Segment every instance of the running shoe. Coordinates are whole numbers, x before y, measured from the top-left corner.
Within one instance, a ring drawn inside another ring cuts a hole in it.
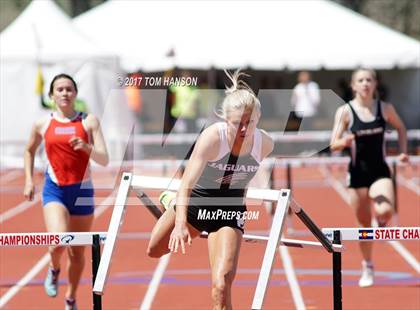
[[[373,285],[374,283],[374,270],[373,263],[371,262],[362,261],[362,274],[360,279],[359,280],[359,287],[369,287]]]
[[[161,204],[165,209],[166,210],[174,206],[176,202],[176,193],[171,191],[164,191],[160,194],[159,199],[159,201]]]
[[[65,310],[77,310],[77,306],[76,301],[75,299],[70,299],[66,298],[65,301]]]
[[[44,288],[47,295],[51,297],[55,297],[57,295],[58,291],[58,278],[60,271],[60,269],[54,269],[50,266],[48,269],[46,278],[44,282]]]

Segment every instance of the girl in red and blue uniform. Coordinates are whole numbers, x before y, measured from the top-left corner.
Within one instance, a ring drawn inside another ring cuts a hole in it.
[[[45,117],[35,122],[24,154],[25,172],[25,180],[24,195],[29,200],[33,200],[34,192],[33,171],[35,154],[39,145],[44,141],[48,164],[45,174],[45,181],[42,196],[44,220],[48,232],[85,232],[90,230],[93,222],[94,202],[94,191],[90,176],[89,160],[91,159],[104,166],[108,164],[108,155],[99,121],[94,115],[78,112],[74,109],[74,104],[77,94],[77,85],[71,76],[64,74],[60,74],[54,77],[50,85],[49,95],[55,103],[56,111]],[[84,247],[77,246],[68,248],[69,259],[68,268],[69,283],[66,294],[65,309],[73,310],[77,308],[75,300],[76,292],[84,266]],[[51,259],[44,285],[47,296],[56,297],[58,290],[58,276],[60,272],[60,261],[65,247],[51,247],[49,251]]]

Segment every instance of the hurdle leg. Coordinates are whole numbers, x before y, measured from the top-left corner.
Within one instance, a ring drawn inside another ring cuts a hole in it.
[[[394,160],[392,165],[393,169],[392,170],[392,175],[391,180],[392,178],[392,183],[394,191],[394,212],[395,212],[392,219],[392,225],[395,226],[399,226],[398,206],[398,195],[397,176],[397,165],[396,160]]]
[[[334,301],[333,310],[342,310],[342,279],[341,252],[336,252],[334,251],[332,255],[333,261],[333,295]],[[341,244],[341,234],[339,230],[334,230],[333,235],[333,244]]]
[[[136,190],[136,196],[141,200],[144,205],[151,213],[156,219],[159,219],[162,215],[163,214],[162,212],[153,202],[147,195],[146,193],[140,190]]]
[[[271,189],[276,189],[277,186],[276,185],[275,170],[276,165],[275,164],[275,160],[271,166],[270,180],[270,184],[269,184]],[[274,215],[276,202],[272,201],[273,202],[270,202],[271,207],[270,214],[272,216]]]
[[[290,199],[290,190],[281,190],[280,195],[277,201],[277,204],[270,231],[269,237],[266,248],[263,261],[258,280],[256,289],[253,300],[252,307],[253,310],[257,310],[262,309],[264,299],[271,273],[275,255],[279,245],[283,229],[284,221],[286,215],[288,210]]]
[[[290,205],[294,212],[299,218],[302,222],[313,234],[329,253],[333,253],[333,249],[332,244],[325,236],[321,230],[311,219],[301,207],[297,205],[297,203],[293,201]]]
[[[286,175],[287,183],[286,185],[289,190],[292,191],[292,168],[290,162],[288,162],[286,168]],[[293,214],[292,208],[289,208],[287,215],[287,232],[289,233],[293,233],[294,230],[292,224],[292,212]]]
[[[102,295],[104,291],[105,284],[108,276],[111,260],[114,250],[116,242],[117,235],[119,231],[121,225],[123,221],[123,217],[129,192],[131,185],[132,177],[132,173],[123,173],[115,202],[114,208],[111,219],[107,235],[106,243],[105,244],[102,255],[102,258],[99,265],[98,270],[97,276],[94,283],[93,292],[96,294]]]
[[[93,235],[92,238],[93,238],[92,247],[92,287],[95,282],[100,262],[101,249],[100,248],[100,236],[98,235]],[[93,293],[93,310],[102,310],[102,296]]]

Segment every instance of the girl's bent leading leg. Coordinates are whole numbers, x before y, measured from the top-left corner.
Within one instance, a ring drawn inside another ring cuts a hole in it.
[[[170,236],[175,224],[175,212],[173,208],[171,208],[164,212],[157,222],[153,228],[149,242],[147,250],[147,254],[149,257],[158,258],[168,253],[169,253],[168,245]]]

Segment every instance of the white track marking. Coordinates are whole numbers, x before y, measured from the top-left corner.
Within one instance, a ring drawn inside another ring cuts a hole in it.
[[[16,284],[5,293],[0,299],[0,308],[3,308],[12,297],[16,295],[19,291],[21,289],[29,283],[43,268],[47,265],[50,260],[50,257],[48,253],[47,253],[27,272],[25,276],[20,279],[17,284]]]
[[[298,281],[296,275],[293,265],[291,257],[288,250],[286,246],[280,246],[279,251],[282,260],[285,273],[288,283],[289,281],[290,288],[295,306],[297,310],[302,310],[306,309],[304,301]]]
[[[407,188],[413,191],[415,194],[420,195],[420,186],[416,184],[416,183],[409,179],[406,179],[406,178],[399,175],[398,174],[397,179],[398,183],[400,183],[406,187]]]
[[[398,241],[388,241],[389,244],[402,256],[411,267],[415,269],[417,273],[420,273],[420,265],[416,258]]]
[[[20,170],[13,170],[5,174],[0,177],[0,182],[3,184],[7,183],[21,176],[22,175],[22,171]]]
[[[171,255],[168,253],[160,258],[159,262],[155,270],[152,278],[149,284],[148,289],[145,295],[141,305],[139,309],[142,310],[150,310],[155,296],[158,290],[159,285],[167,267]]]
[[[37,193],[32,201],[28,201],[26,200],[22,202],[16,206],[0,214],[0,224],[24,211],[37,203],[41,200],[41,193]]]

